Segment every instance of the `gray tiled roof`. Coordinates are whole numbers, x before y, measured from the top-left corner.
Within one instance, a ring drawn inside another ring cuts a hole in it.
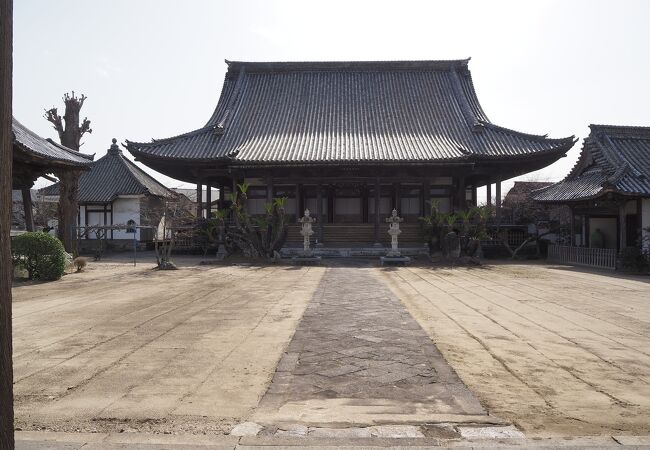
[[[58,144],[50,139],[46,139],[36,134],[23,125],[16,119],[12,117],[12,129],[14,137],[14,146],[23,152],[39,159],[43,159],[63,165],[76,166],[85,166],[92,162],[94,155],[89,155],[81,153]]]
[[[553,202],[576,201],[595,198],[609,192],[625,195],[650,196],[650,127],[639,127],[600,125],[590,125],[590,135],[585,139],[579,160],[566,178],[560,182],[534,192],[532,197],[539,201]]]
[[[230,62],[219,102],[211,118],[204,127],[182,135],[149,143],[127,142],[127,149],[136,156],[176,160],[222,161],[234,164],[286,164],[360,162],[419,162],[511,158],[543,153],[564,154],[574,143],[573,137],[555,139],[513,131],[490,123],[478,101],[466,60],[449,61],[379,62],[325,62],[267,63]]]
[[[161,184],[125,157],[115,141],[105,156],[92,163],[91,170],[82,174],[79,181],[79,203],[105,203],[110,202],[121,195],[133,195],[148,194],[161,197],[170,198],[176,197],[175,193]],[[59,195],[59,187],[58,183],[39,190],[42,195]]]

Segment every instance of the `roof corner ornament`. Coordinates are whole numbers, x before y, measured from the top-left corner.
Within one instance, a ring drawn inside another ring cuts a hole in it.
[[[110,154],[121,154],[121,151],[118,145],[117,144],[117,140],[116,138],[112,138],[112,144],[109,149],[108,152]]]

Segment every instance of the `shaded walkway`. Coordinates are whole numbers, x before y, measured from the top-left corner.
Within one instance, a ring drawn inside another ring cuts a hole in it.
[[[330,268],[323,277],[288,347],[279,364],[271,385],[254,416],[257,421],[268,423],[300,422],[317,424],[428,421],[436,418],[453,421],[480,421],[485,411],[443,358],[430,339],[401,303],[369,268]]]

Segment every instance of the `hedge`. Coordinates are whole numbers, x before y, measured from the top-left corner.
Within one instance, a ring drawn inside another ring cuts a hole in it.
[[[64,274],[66,253],[62,243],[55,237],[43,232],[27,232],[12,239],[12,254],[15,264],[24,269],[28,272],[29,279],[44,280],[57,280]]]

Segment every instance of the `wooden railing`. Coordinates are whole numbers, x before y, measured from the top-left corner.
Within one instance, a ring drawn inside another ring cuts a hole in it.
[[[613,249],[607,249],[569,246],[553,245],[549,245],[548,250],[548,260],[556,262],[610,269],[616,269],[617,250]]]

